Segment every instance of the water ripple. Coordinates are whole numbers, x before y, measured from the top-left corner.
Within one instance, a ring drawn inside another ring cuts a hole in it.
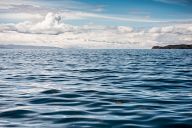
[[[192,128],[192,67],[192,50],[61,50],[63,49],[55,50],[18,50],[10,49],[8,50],[0,50],[0,127],[4,128],[9,127],[23,128],[27,127],[32,128],[40,128],[44,127],[49,128]]]

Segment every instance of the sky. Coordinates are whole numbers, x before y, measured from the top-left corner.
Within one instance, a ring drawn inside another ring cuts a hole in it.
[[[0,0],[0,44],[36,45],[41,46],[52,46],[66,48],[116,48],[114,49],[123,48],[129,48],[133,49],[137,48],[141,49],[150,48],[155,45],[182,44],[192,44],[192,0]]]

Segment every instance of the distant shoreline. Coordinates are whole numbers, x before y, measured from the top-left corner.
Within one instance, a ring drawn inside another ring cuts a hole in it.
[[[2,46],[0,43],[0,49],[62,49],[64,48],[57,47],[45,46],[41,46],[27,45],[18,45],[10,44],[6,45],[2,44]],[[152,49],[192,49],[192,44],[190,45],[184,44],[180,44],[178,45],[173,45],[159,46],[153,46]]]
[[[153,46],[152,49],[192,49],[192,45],[182,44],[178,44],[180,45],[174,45],[160,46]]]
[[[61,49],[59,47],[55,47],[45,46],[40,46],[26,45],[15,45],[10,44],[6,45],[0,45],[0,49]]]

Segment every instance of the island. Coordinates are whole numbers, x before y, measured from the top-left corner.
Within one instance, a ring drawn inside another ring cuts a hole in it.
[[[40,46],[26,45],[16,45],[10,44],[6,45],[2,44],[2,46],[0,43],[0,49],[61,49],[59,47],[55,47],[45,46]]]
[[[192,44],[190,45],[184,44],[180,44],[178,45],[174,45],[160,46],[153,46],[152,49],[192,49]]]

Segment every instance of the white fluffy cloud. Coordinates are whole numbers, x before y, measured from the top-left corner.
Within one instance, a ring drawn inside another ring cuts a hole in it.
[[[148,33],[151,34],[157,34],[157,37],[155,38],[156,42],[157,45],[161,45],[176,44],[192,44],[192,24],[190,23],[186,24],[179,24],[170,26],[160,27],[154,27],[148,30]]]
[[[187,23],[189,24],[179,24],[171,26],[159,27],[154,27],[149,30],[150,33],[171,33],[178,34],[176,33],[180,34],[178,33],[183,34],[188,34],[192,35],[192,22],[191,24]]]
[[[191,24],[179,24],[171,26],[159,27],[154,27],[147,30],[137,30],[133,28],[125,26],[118,26],[116,27],[92,25],[76,26],[66,24],[62,22],[62,16],[58,15],[59,14],[48,13],[43,21],[37,22],[24,22],[16,24],[0,24],[0,42],[6,44],[23,44],[38,45],[55,46],[67,48],[150,48],[154,45],[176,44],[181,43],[192,43],[192,29]]]

